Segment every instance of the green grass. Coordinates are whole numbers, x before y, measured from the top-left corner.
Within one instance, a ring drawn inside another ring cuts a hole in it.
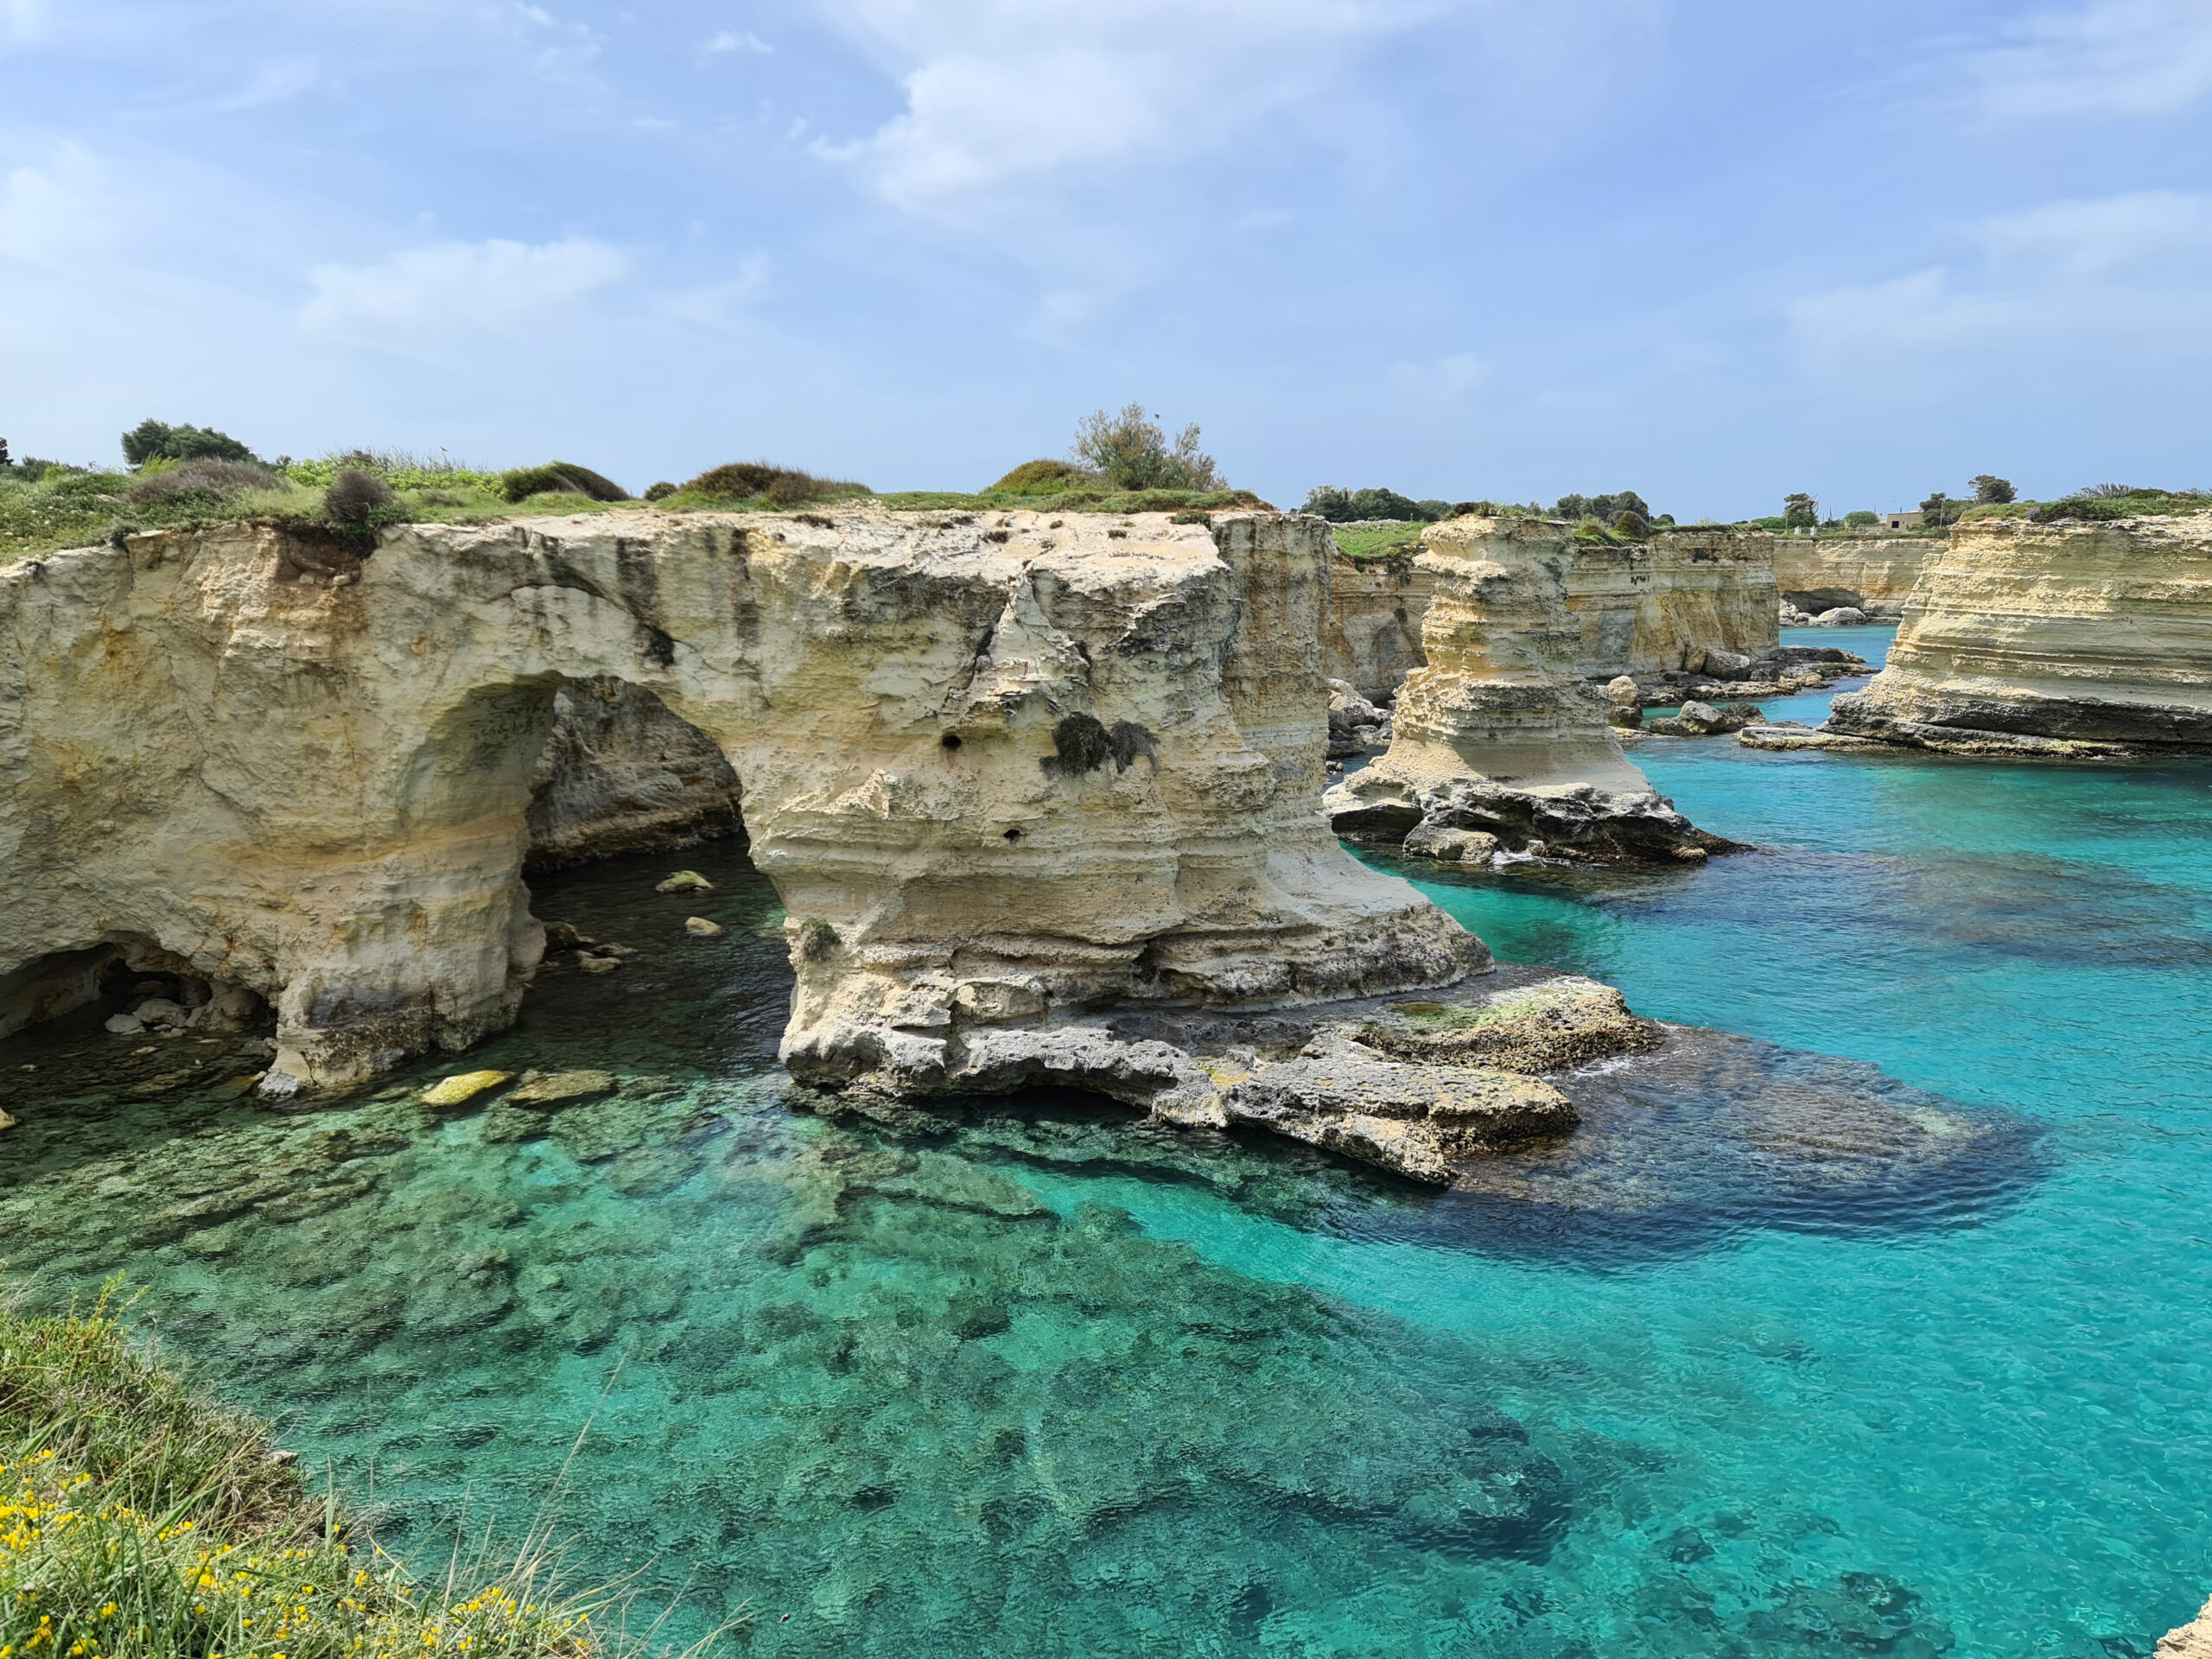
[[[1356,563],[1412,558],[1421,550],[1421,533],[1428,526],[1421,521],[1409,521],[1356,529],[1338,527],[1333,535],[1338,551]]]
[[[365,1537],[331,1494],[312,1498],[290,1459],[276,1452],[268,1424],[215,1402],[131,1345],[110,1292],[82,1317],[32,1318],[0,1306],[0,1656],[11,1659],[416,1659],[461,1652],[474,1659],[624,1659],[644,1649],[619,1627],[626,1598],[620,1586],[579,1593],[563,1589],[543,1533],[533,1533],[511,1561],[458,1547],[435,1577],[419,1580]]]

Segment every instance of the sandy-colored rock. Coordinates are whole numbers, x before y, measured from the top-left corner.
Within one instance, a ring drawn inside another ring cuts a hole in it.
[[[1423,620],[1435,583],[1432,574],[1417,569],[1411,555],[1357,563],[1338,554],[1329,563],[1330,602],[1322,632],[1323,670],[1330,678],[1346,682],[1369,700],[1385,701],[1394,696],[1408,675],[1426,662],[1421,644]]]
[[[1771,566],[1776,537],[1763,533],[1687,528],[1655,531],[1649,542],[1613,546],[1574,542],[1566,572],[1566,604],[1580,637],[1573,671],[1583,679],[1600,679],[1695,668],[1703,652],[1715,649],[1747,662],[1778,641],[1778,599]]]
[[[614,971],[621,966],[620,957],[608,955],[579,954],[576,963],[581,970],[588,974],[601,975]]]
[[[1564,575],[1566,605],[1580,637],[1573,672],[1585,679],[1656,674],[1693,667],[1699,653],[1711,646],[1751,658],[1777,642],[1778,605],[1772,569],[1774,549],[1783,539],[1760,532],[1682,528],[1659,531],[1648,543],[1611,546],[1568,541]],[[1371,700],[1395,694],[1412,671],[1428,664],[1422,629],[1437,584],[1436,572],[1408,556],[1355,563],[1340,556],[1331,563],[1331,613],[1324,632],[1324,671],[1351,683]]]
[[[1498,1070],[1452,1065],[1405,1064],[1333,1032],[1317,1036],[1294,1059],[1268,1065],[1226,1090],[1222,1104],[1230,1122],[1260,1125],[1279,1134],[1377,1164],[1426,1183],[1448,1184],[1465,1160],[1567,1135],[1580,1120],[1566,1097],[1546,1083]]]
[[[1566,526],[1535,520],[1466,517],[1429,527],[1419,563],[1437,579],[1424,630],[1428,664],[1408,678],[1395,705],[1394,737],[1387,754],[1328,791],[1325,803],[1338,833],[1362,839],[1400,841],[1417,824],[1485,832],[1516,852],[1540,838],[1552,851],[1611,861],[1670,856],[1674,846],[1698,842],[1698,834],[1626,759],[1602,700],[1575,671],[1582,637],[1565,606],[1566,573],[1574,556]]]
[[[1961,523],[1924,568],[1885,669],[1863,691],[1837,696],[1826,729],[1843,735],[1960,753],[2070,758],[2203,752],[2212,747],[2212,514],[2037,525],[2019,518]]]
[[[691,936],[703,938],[719,937],[726,931],[725,927],[708,918],[695,916],[687,918],[684,924],[685,931]]]
[[[11,1115],[3,1109],[0,1109],[0,1131],[4,1131],[18,1126],[19,1120]]]
[[[868,1077],[899,1090],[959,1090],[965,1036],[1128,1003],[1269,1005],[1452,982],[1487,962],[1481,944],[1408,888],[1347,858],[1318,813],[1327,717],[1318,650],[1327,584],[1325,527],[1297,516],[1219,514],[1210,527],[1139,517],[893,513],[863,504],[809,514],[667,517],[649,512],[387,531],[366,560],[264,525],[146,534],[0,570],[0,1026],[114,955],[273,1004],[278,1048],[264,1090],[359,1077],[430,1048],[458,1049],[511,1021],[544,946],[521,880],[533,791],[563,684],[633,684],[714,742],[738,777],[753,855],[791,916],[798,981],[784,1051],[793,1071],[816,1082]],[[298,579],[334,559],[359,580],[335,588]]]
[[[654,891],[663,894],[693,891],[709,892],[714,890],[713,884],[696,872],[686,869],[678,871],[656,884]]]
[[[532,778],[527,863],[531,869],[559,868],[620,853],[677,848],[707,838],[742,836],[740,790],[734,769],[710,737],[672,715],[651,691],[615,677],[562,683],[554,695],[552,728]]]
[[[1772,569],[1781,598],[1809,617],[1841,607],[1854,607],[1875,615],[1897,616],[1910,596],[1925,563],[1945,545],[1939,537],[1901,536],[1854,539],[1770,536]]]
[[[2209,1599],[2196,1618],[2189,1624],[2171,1630],[2159,1639],[2156,1647],[2156,1659],[2212,1659],[2212,1599]]]
[[[513,1073],[495,1070],[477,1070],[449,1077],[423,1092],[419,1098],[423,1105],[441,1107],[461,1104],[480,1094],[512,1080]]]
[[[1630,676],[1624,674],[1612,678],[1605,687],[1605,694],[1609,702],[1618,706],[1637,707],[1642,693],[1636,681]]]

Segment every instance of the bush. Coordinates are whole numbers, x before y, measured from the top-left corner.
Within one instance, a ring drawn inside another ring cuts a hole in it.
[[[1098,475],[1071,462],[1054,459],[1039,459],[1022,463],[989,486],[993,492],[1032,493],[1050,488],[1062,489],[1084,482],[1102,482]]]
[[[329,523],[353,531],[371,531],[404,519],[404,508],[397,493],[379,477],[358,468],[347,468],[339,473],[326,492],[323,513]]]
[[[2003,505],[2013,503],[2017,499],[2016,487],[2008,480],[1993,475],[1983,474],[1970,480],[1970,486],[1975,491],[1974,499],[1977,505]]]
[[[1847,528],[1863,528],[1872,526],[1880,522],[1878,514],[1870,510],[1856,510],[1847,513],[1843,520]]]
[[[1114,416],[1101,409],[1080,422],[1070,459],[1075,467],[1096,474],[1112,488],[1127,491],[1164,489],[1211,493],[1227,488],[1212,458],[1200,450],[1200,428],[1194,423],[1186,426],[1170,446],[1162,428],[1135,402]]]
[[[125,461],[134,467],[156,460],[182,461],[203,459],[238,462],[257,462],[257,457],[243,443],[221,432],[186,424],[174,427],[149,418],[123,435],[121,442]]]
[[[1648,523],[1653,516],[1648,503],[1636,492],[1629,490],[1610,494],[1587,496],[1571,494],[1561,497],[1554,505],[1551,517],[1573,523],[1590,517],[1609,524],[1624,512],[1634,512]]]
[[[1643,540],[1648,538],[1650,530],[1649,523],[1641,515],[1632,511],[1623,511],[1615,517],[1611,527],[1615,532],[1630,540]]]
[[[865,486],[848,481],[824,480],[801,470],[765,462],[723,464],[683,484],[678,493],[731,501],[765,499],[772,505],[789,506],[866,493]]]
[[[677,486],[672,482],[662,480],[649,486],[641,498],[647,502],[657,502],[677,493]]]
[[[1334,486],[1319,486],[1310,492],[1302,510],[1336,523],[1381,520],[1408,522],[1435,522],[1452,515],[1452,505],[1438,500],[1417,502],[1391,489],[1375,487],[1348,491]]]
[[[602,504],[623,501],[633,499],[620,485],[590,469],[575,463],[556,461],[539,467],[510,470],[500,476],[501,491],[507,501],[518,503],[537,494],[563,492],[575,492]]]
[[[129,485],[129,499],[140,505],[189,506],[214,506],[246,492],[276,489],[288,490],[292,486],[281,475],[262,466],[224,460],[199,460],[168,467],[153,463]]]

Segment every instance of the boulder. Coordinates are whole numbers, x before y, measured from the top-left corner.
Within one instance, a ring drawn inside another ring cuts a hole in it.
[[[144,1026],[182,1027],[188,1021],[188,1014],[181,1005],[165,996],[149,998],[137,1005],[130,1012]]]
[[[10,1114],[3,1109],[0,1109],[0,1131],[4,1131],[18,1126],[19,1120]]]
[[[656,885],[655,892],[664,893],[697,891],[714,891],[713,884],[698,873],[690,870],[679,870]]]
[[[577,966],[586,973],[599,975],[613,972],[620,966],[620,958],[612,956],[579,955]]]
[[[480,1070],[450,1076],[419,1096],[420,1103],[435,1108],[461,1104],[486,1091],[512,1081],[513,1073],[495,1070]]]
[[[1230,1123],[1248,1123],[1368,1161],[1427,1184],[1449,1185],[1457,1162],[1567,1135],[1580,1122],[1567,1098],[1542,1081],[1490,1068],[1400,1062],[1332,1030],[1318,1035],[1294,1059],[1266,1065],[1225,1091],[1222,1107]]]
[[[1754,659],[1748,655],[1717,647],[1709,646],[1692,654],[1699,659],[1694,664],[1686,658],[1685,669],[1695,672],[1700,671],[1717,679],[1731,679],[1741,677],[1751,669]]]
[[[684,925],[687,933],[695,937],[711,938],[721,935],[727,931],[723,926],[707,918],[694,916],[686,918]]]
[[[1616,728],[1629,729],[1641,728],[1644,717],[1643,709],[1636,704],[1615,704],[1610,708],[1607,718],[1610,724]]]
[[[1452,862],[1484,862],[1500,850],[1500,842],[1495,834],[1424,822],[1408,833],[1402,848],[1406,855]]]
[[[118,1014],[105,1021],[105,1029],[112,1033],[127,1036],[140,1034],[145,1028],[142,1020],[129,1014]]]
[[[1608,682],[1605,688],[1605,693],[1609,702],[1617,706],[1637,707],[1643,693],[1637,683],[1630,676],[1620,675]]]
[[[1823,612],[1814,619],[1814,625],[1827,627],[1855,626],[1866,625],[1869,619],[1864,611],[1853,607],[1840,607]]]

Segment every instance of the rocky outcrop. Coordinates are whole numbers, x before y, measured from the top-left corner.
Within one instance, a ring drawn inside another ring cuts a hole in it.
[[[1330,604],[1322,634],[1322,663],[1326,677],[1347,683],[1370,702],[1389,702],[1412,671],[1426,664],[1421,642],[1423,620],[1435,584],[1433,574],[1417,569],[1411,556],[1356,562],[1338,554],[1329,562]]]
[[[1545,853],[1616,861],[1701,857],[1731,844],[1694,830],[1626,760],[1601,697],[1576,672],[1582,637],[1566,605],[1566,576],[1574,556],[1565,526],[1535,520],[1468,517],[1430,527],[1419,563],[1437,582],[1423,632],[1428,664],[1408,680],[1395,705],[1393,741],[1386,755],[1330,791],[1325,802],[1337,832],[1359,839],[1402,842],[1419,825],[1495,836],[1506,853]]]
[[[458,1049],[511,1020],[546,944],[521,880],[534,795],[563,686],[632,685],[710,742],[734,771],[754,857],[787,905],[798,979],[784,1053],[802,1077],[920,1093],[969,1091],[1020,1071],[986,1039],[1080,1025],[1096,1010],[1134,1006],[1277,1006],[1455,982],[1487,962],[1480,944],[1407,887],[1348,859],[1318,813],[1327,713],[1317,652],[1327,584],[1325,531],[1313,521],[1259,513],[1178,525],[1161,516],[914,515],[866,506],[816,513],[670,518],[649,512],[387,531],[369,558],[263,525],[144,534],[0,572],[0,986],[14,1016],[56,1013],[119,960],[162,969],[213,999],[236,988],[274,1006],[276,1052],[264,1090],[356,1079],[428,1048]]]
[[[1564,578],[1566,603],[1580,637],[1573,671],[1585,680],[1697,671],[1706,650],[1755,658],[1777,644],[1779,606],[1770,559],[1781,538],[1761,532],[1686,528],[1657,532],[1649,542],[1614,546],[1570,540]],[[1323,671],[1353,685],[1370,700],[1387,701],[1427,658],[1421,640],[1426,613],[1436,590],[1436,575],[1413,556],[1356,563],[1340,556],[1332,563],[1331,614],[1323,636]]]
[[[1901,536],[1849,540],[1780,536],[1768,537],[1775,579],[1782,600],[1812,618],[1842,607],[1858,609],[1875,617],[1897,617],[1910,595],[1924,563],[1945,544],[1936,537]]]
[[[743,835],[740,790],[734,769],[711,738],[671,715],[652,692],[616,677],[562,683],[554,695],[552,728],[532,779],[527,864],[531,868],[563,867],[626,852],[679,848],[706,838]]]
[[[2088,759],[2212,751],[2212,514],[2181,518],[2142,518],[2099,524],[2039,525],[2015,518],[1961,523],[1924,568],[1884,671],[1865,690],[1836,697],[1825,733],[1834,737],[1961,753]]]
[[[2171,1630],[2159,1639],[2156,1647],[2156,1659],[2212,1659],[2212,1600],[2209,1600],[2196,1618],[2190,1624]]]
[[[1685,529],[1657,531],[1645,543],[1615,546],[1574,543],[1566,576],[1566,604],[1581,635],[1574,671],[1583,678],[1601,679],[1696,670],[1707,650],[1751,658],[1777,643],[1778,598],[1772,566],[1775,536],[1726,530]]]

